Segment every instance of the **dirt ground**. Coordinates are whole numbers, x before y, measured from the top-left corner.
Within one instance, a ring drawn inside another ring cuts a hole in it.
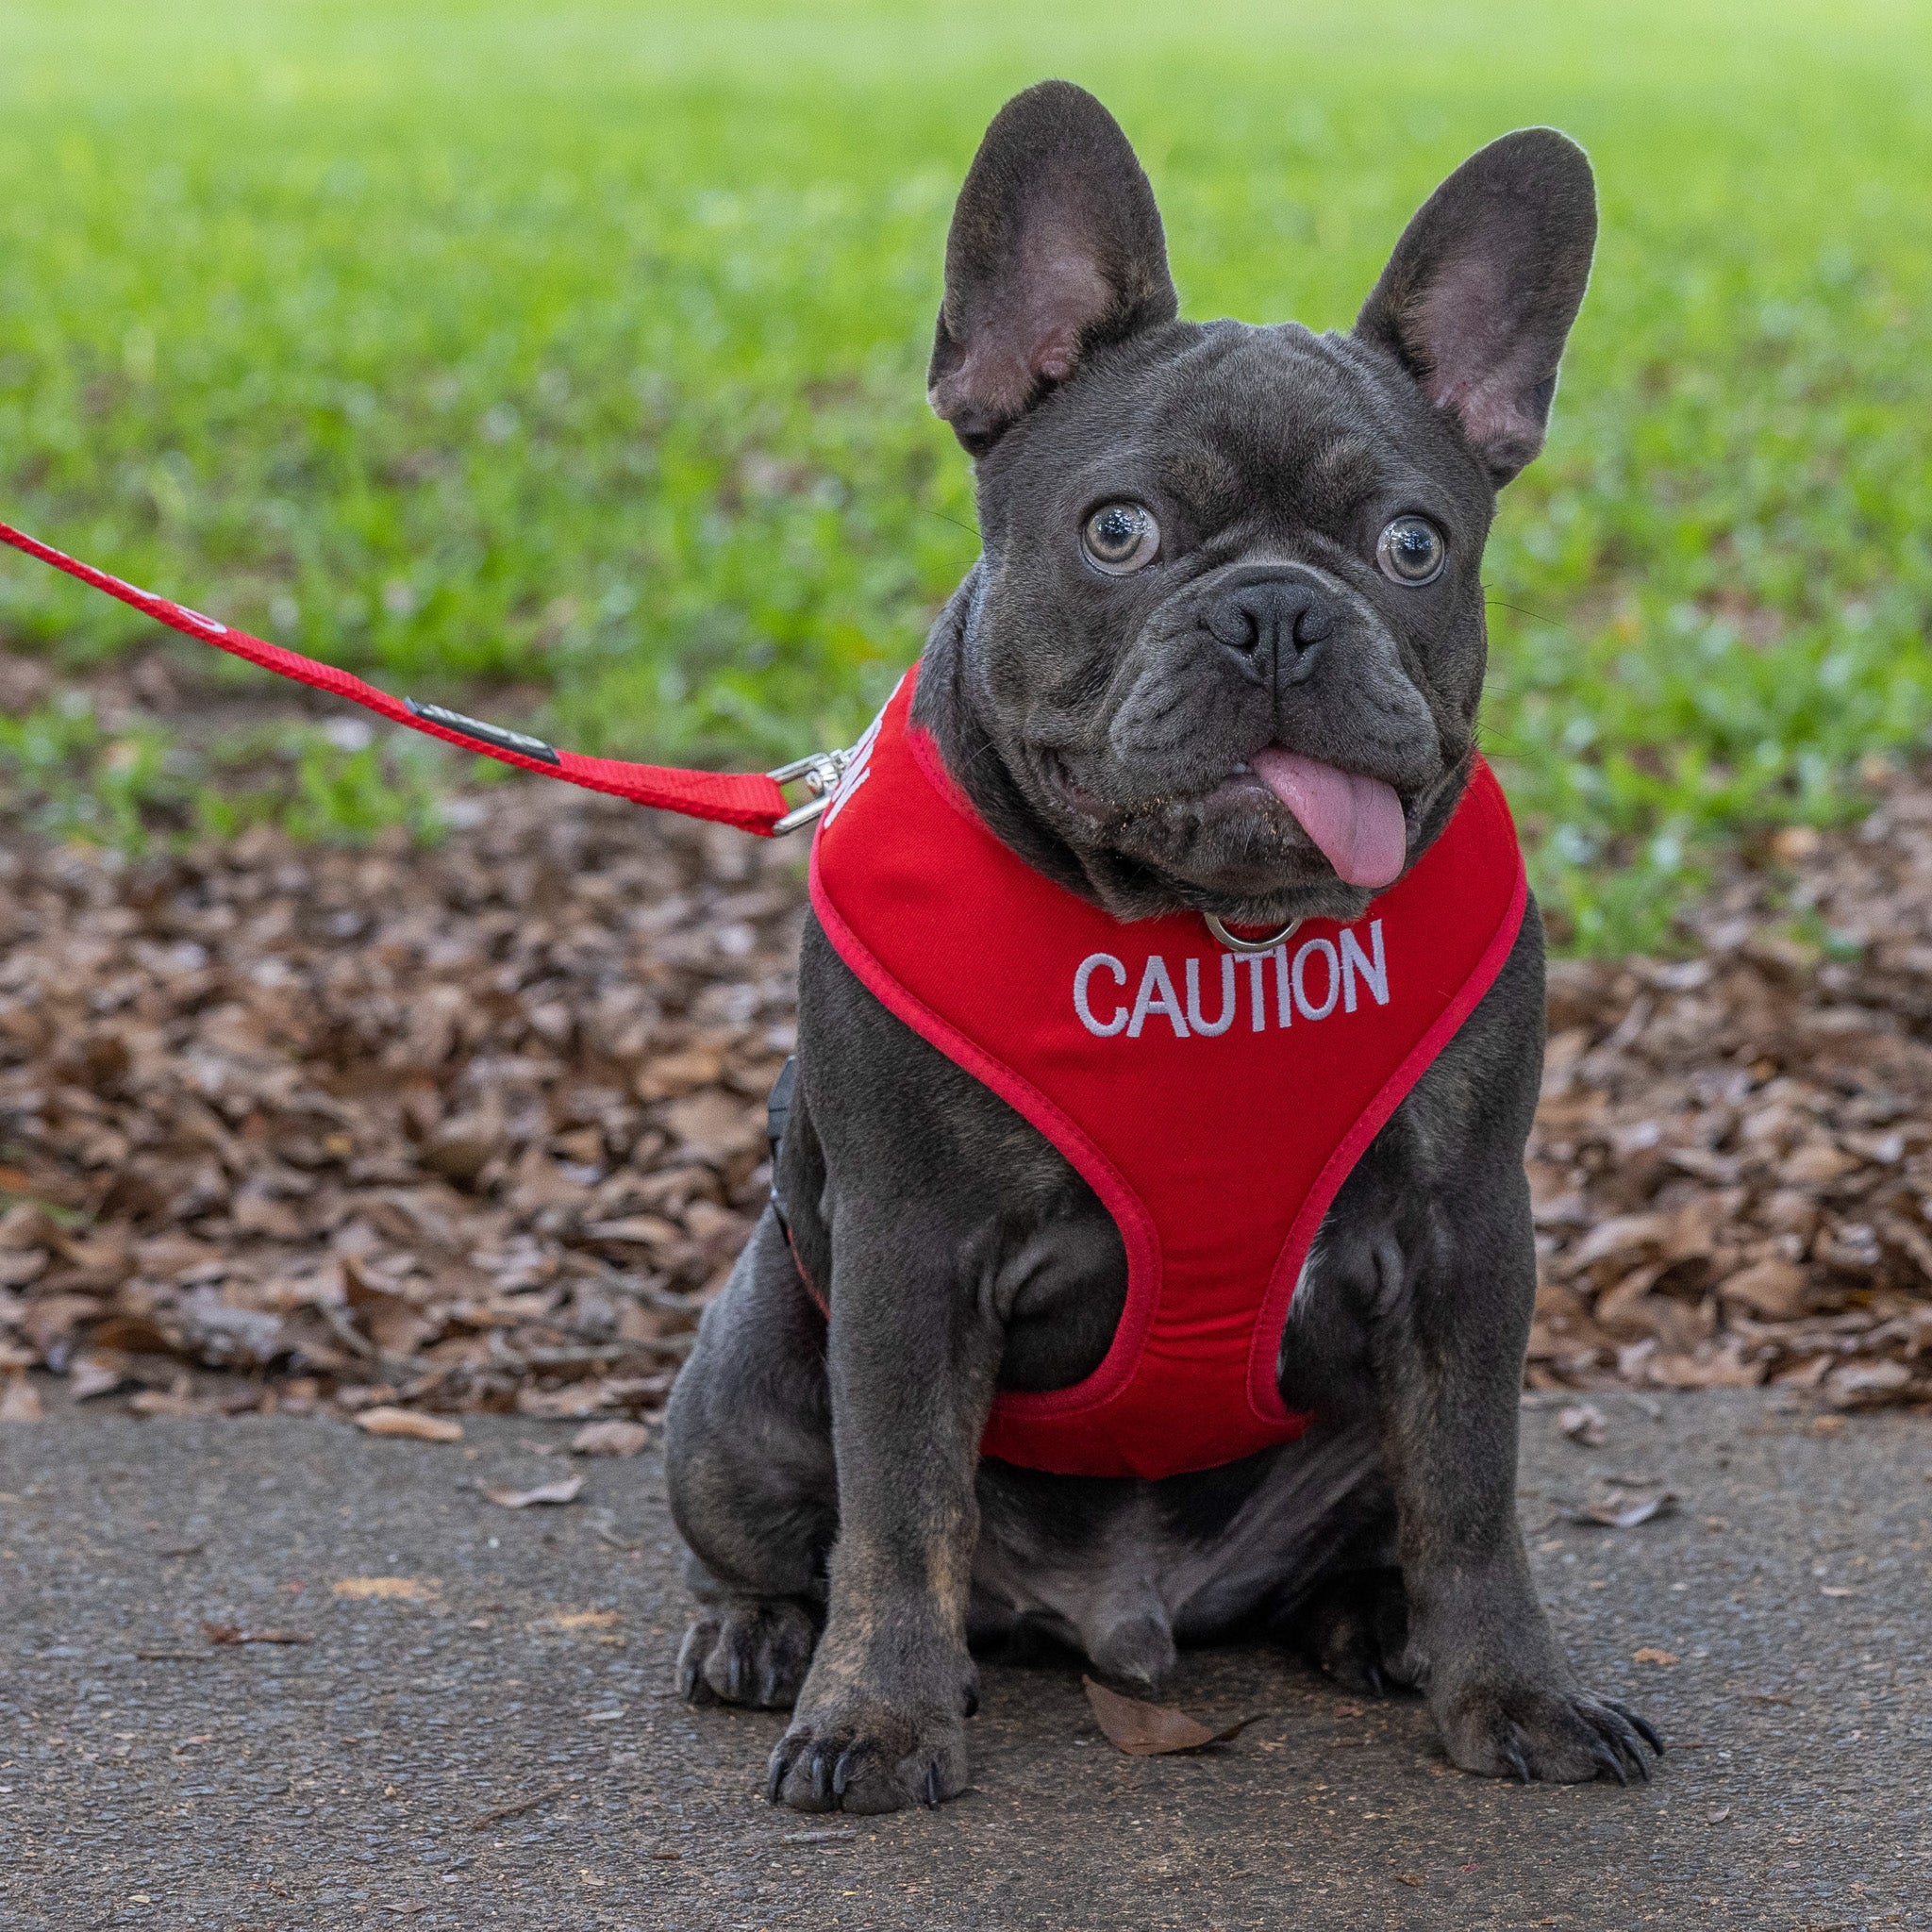
[[[764,1196],[763,1099],[791,1044],[804,849],[685,824],[552,785],[529,782],[458,799],[437,848],[304,849],[259,829],[222,846],[140,861],[0,831],[0,1417],[32,1417],[54,1392],[165,1414],[377,1407],[638,1420],[653,1413]],[[1736,867],[1685,920],[1682,958],[1559,964],[1552,973],[1548,1074],[1530,1161],[1543,1272],[1528,1375],[1533,1387],[1792,1385],[1843,1408],[1932,1400],[1932,774],[1888,778],[1865,824],[1840,835],[1787,830]]]

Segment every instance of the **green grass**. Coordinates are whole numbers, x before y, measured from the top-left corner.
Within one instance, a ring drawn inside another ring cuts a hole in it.
[[[809,7],[442,4],[0,0],[0,516],[227,618],[424,695],[502,682],[541,690],[541,723],[587,749],[763,761],[852,735],[974,554],[966,466],[920,394],[949,201],[986,117],[1013,87],[1058,72],[1100,91],[1141,148],[1162,199],[1187,313],[1345,325],[1414,204],[1470,149],[1514,124],[1554,121],[1591,147],[1605,196],[1605,237],[1543,460],[1508,492],[1489,562],[1495,652],[1486,729],[1531,839],[1537,880],[1570,944],[1655,942],[1674,896],[1719,843],[1771,820],[1841,814],[1861,756],[1919,741],[1932,723],[1932,17],[1904,2],[1361,5],[838,5]],[[0,641],[84,670],[152,635],[133,615],[20,560],[0,563]],[[60,755],[85,777],[119,758],[124,791],[94,814],[101,836],[126,836],[172,783],[175,822],[218,826],[220,785],[126,735]],[[419,813],[423,778],[371,761],[342,823]],[[335,824],[322,766],[305,793],[292,754],[278,783],[318,828]]]
[[[232,837],[255,824],[275,824],[302,840],[361,843],[396,825],[421,843],[436,840],[444,828],[443,803],[459,756],[428,740],[399,732],[383,739],[352,717],[324,724],[282,723],[219,731],[193,745],[150,724],[106,729],[87,691],[75,691],[14,717],[0,712],[0,806],[44,832],[140,852],[159,838],[180,842]],[[474,758],[479,779],[503,774],[504,767]]]

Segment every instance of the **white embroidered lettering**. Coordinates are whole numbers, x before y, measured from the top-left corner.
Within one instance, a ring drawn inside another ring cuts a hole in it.
[[[1353,929],[1343,928],[1340,934],[1344,1011],[1352,1013],[1357,1010],[1356,973],[1359,971],[1372,997],[1377,1005],[1387,1006],[1390,1001],[1388,975],[1381,920],[1371,921],[1370,935],[1373,959],[1365,954]]]
[[[834,824],[846,805],[870,775],[869,760],[882,726],[884,714],[882,709],[853,747],[821,822],[821,828],[827,831]]]
[[[1187,1039],[1189,1034],[1173,981],[1161,955],[1149,956],[1138,992],[1132,1015],[1126,1029],[1127,1038],[1139,1039],[1147,1017],[1157,1012],[1170,1018],[1176,1039]]]
[[[1124,1000],[1130,971],[1114,954],[1091,954],[1075,968],[1072,1002],[1082,1025],[1094,1037],[1140,1039],[1151,1015],[1166,1017],[1176,1039],[1222,1037],[1236,1024],[1241,1003],[1236,955],[1219,955],[1221,983],[1217,1010],[1211,1018],[1203,1010],[1203,960],[1190,956],[1183,963],[1182,992],[1162,955],[1147,957],[1131,1008]],[[1296,1016],[1318,1023],[1340,1009],[1353,1014],[1360,1004],[1360,988],[1377,1007],[1391,1002],[1382,920],[1368,923],[1366,941],[1353,929],[1340,929],[1336,939],[1307,939],[1291,956],[1286,944],[1246,958],[1249,973],[1247,1004],[1251,1034],[1269,1031],[1266,962],[1274,962],[1275,1028],[1291,1027]],[[1102,986],[1119,996],[1094,1004],[1095,974]],[[1312,966],[1323,968],[1324,979],[1313,982]]]
[[[1311,1021],[1321,1021],[1333,1011],[1341,993],[1341,973],[1336,947],[1326,939],[1314,939],[1306,942],[1295,954],[1291,974],[1295,1004],[1306,1018]],[[1304,982],[1305,970],[1310,956],[1324,957],[1327,975],[1324,1001],[1317,1008],[1308,1000]]]
[[[1208,1037],[1216,1037],[1226,1032],[1234,1020],[1238,1003],[1235,980],[1235,959],[1233,954],[1224,952],[1220,957],[1222,971],[1222,995],[1219,1018],[1210,1024],[1203,1016],[1201,1007],[1201,961],[1191,956],[1185,965],[1188,1024],[1197,1032]]]
[[[1110,954],[1097,953],[1083,959],[1074,978],[1073,997],[1077,1015],[1087,1029],[1097,1037],[1108,1038],[1119,1033],[1128,1024],[1128,1010],[1124,1004],[1117,1004],[1111,1018],[1104,1024],[1096,1018],[1090,1005],[1089,982],[1095,969],[1105,969],[1120,988],[1124,989],[1127,975],[1124,963]]]
[[[1268,956],[1261,954],[1251,954],[1244,957],[1250,972],[1250,993],[1251,1031],[1257,1034],[1266,1031],[1266,1011],[1263,978],[1264,961]]]

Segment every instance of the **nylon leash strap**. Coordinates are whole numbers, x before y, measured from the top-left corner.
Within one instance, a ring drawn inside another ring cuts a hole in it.
[[[243,632],[80,561],[2,522],[0,541],[141,611],[169,628],[334,697],[350,701],[390,721],[520,769],[649,807],[723,824],[763,836],[780,835],[810,822],[823,810],[844,762],[843,752],[817,753],[767,774],[725,774],[637,763],[573,753],[529,735],[466,716],[437,705],[397,698],[353,675]],[[801,781],[812,795],[796,808],[788,804],[782,786]]]

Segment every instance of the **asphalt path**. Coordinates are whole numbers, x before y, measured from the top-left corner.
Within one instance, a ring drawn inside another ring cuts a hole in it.
[[[1649,1714],[1671,1746],[1651,1785],[1526,1789],[1467,1777],[1444,1764],[1420,1704],[1355,1701],[1264,1648],[1237,1647],[1185,1658],[1174,1700],[1213,1724],[1264,1712],[1233,1744],[1191,1757],[1127,1758],[1101,1738],[1071,1664],[986,1670],[969,1793],[938,1811],[846,1822],[768,1808],[759,1789],[781,1717],[688,1710],[667,1689],[685,1612],[657,1457],[570,1463],[566,1430],[510,1419],[472,1420],[457,1447],[375,1440],[337,1423],[283,1418],[153,1422],[78,1413],[0,1430],[0,1928],[157,1926],[264,1932],[341,1926],[615,1928],[1187,1928],[1852,1927],[1932,1924],[1932,1699],[1927,1674],[1932,1420],[1899,1415],[1820,1420],[1786,1398],[1724,1392],[1654,1400],[1605,1395],[1606,1441],[1586,1449],[1558,1433],[1555,1404],[1525,1409],[1524,1506],[1542,1591],[1587,1680]],[[1563,1512],[1606,1476],[1665,1481],[1681,1499],[1674,1512],[1624,1531],[1572,1524]],[[587,1480],[573,1504],[507,1510],[477,1486],[553,1482],[575,1468]],[[308,1641],[210,1643],[206,1625]]]

